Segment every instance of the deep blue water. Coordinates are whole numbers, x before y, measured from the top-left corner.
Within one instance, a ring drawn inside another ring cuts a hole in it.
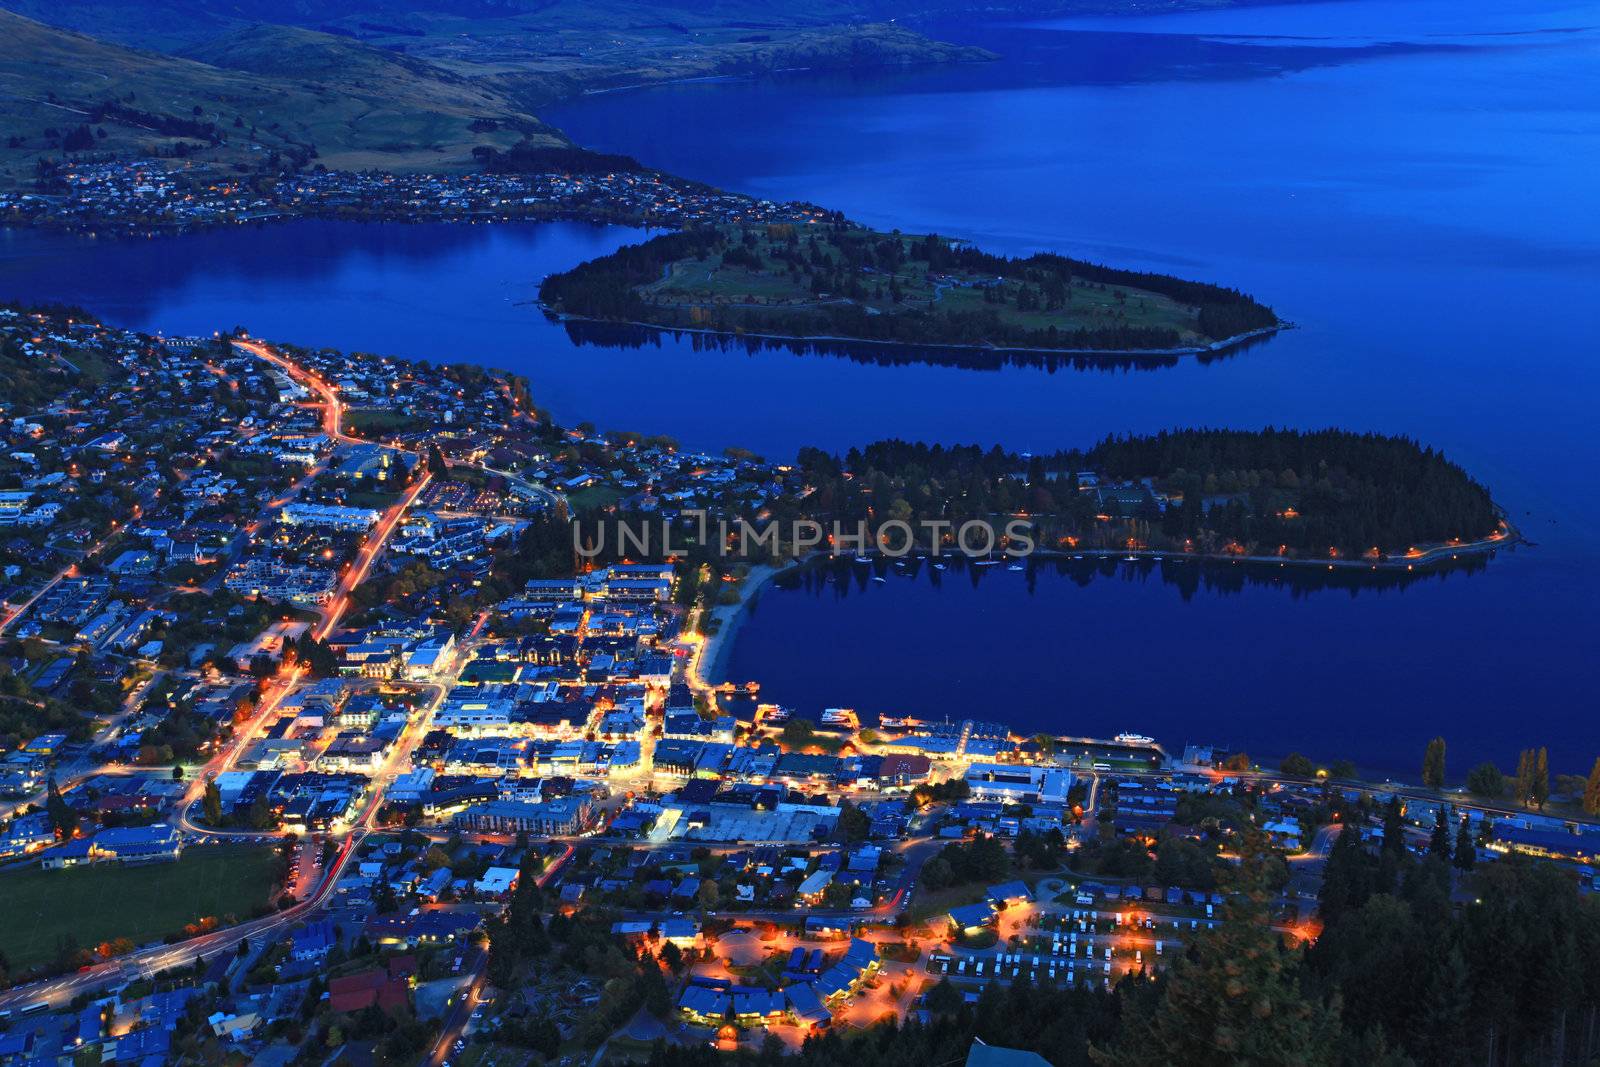
[[[1563,769],[1585,770],[1600,748],[1588,671],[1597,636],[1592,536],[1600,511],[1585,481],[1600,454],[1591,290],[1600,273],[1600,5],[1579,3],[1363,1],[1001,27],[934,27],[935,34],[981,44],[1006,57],[1002,63],[871,76],[819,76],[666,88],[587,99],[553,116],[583,141],[769,198],[807,197],[878,225],[961,234],[1017,252],[1043,248],[1237,284],[1272,304],[1301,328],[1228,360],[1141,373],[1001,372],[1002,393],[973,373],[954,391],[924,388],[919,372],[877,399],[880,413],[847,432],[854,439],[936,421],[946,437],[1033,443],[1184,423],[1338,425],[1406,433],[1446,450],[1487,483],[1539,547],[1502,555],[1484,571],[1382,591],[1300,591],[1285,582],[1185,591],[1145,569],[1082,580],[989,571],[977,590],[964,581],[866,583],[839,605],[837,588],[766,591],[732,651],[730,673],[809,713],[834,703],[875,711],[988,715],[1088,734],[1134,729],[1171,741],[1220,740],[1274,755],[1296,748],[1411,774],[1427,737],[1445,734],[1456,774],[1481,757],[1511,762],[1519,746],[1546,743]]]
[[[1169,741],[1226,740],[1268,755],[1296,748],[1411,771],[1428,736],[1446,734],[1457,774],[1478,757],[1511,762],[1522,744],[1549,744],[1561,770],[1584,770],[1600,749],[1590,678],[1600,586],[1590,545],[1600,507],[1587,479],[1600,455],[1592,303],[1600,265],[1600,3],[1349,0],[1339,3],[1021,26],[935,27],[1003,54],[1001,63],[856,76],[805,75],[594,96],[551,114],[582,142],[749,193],[819,202],[872,224],[959,234],[1012,253],[1045,248],[1238,285],[1273,305],[1300,328],[1226,359],[1148,367],[945,367],[892,352],[795,353],[655,337],[633,346],[580,342],[526,304],[543,275],[633,239],[638,231],[571,224],[449,227],[300,223],[123,243],[24,233],[0,234],[0,295],[73,300],[129,326],[197,333],[242,322],[258,335],[425,358],[473,359],[529,374],[538,401],[568,421],[674,434],[690,446],[746,445],[785,458],[804,442],[840,447],[890,435],[1040,448],[1180,424],[1338,426],[1408,433],[1445,450],[1488,484],[1534,542],[1476,572],[1385,590],[1293,590],[1283,583],[1189,589],[1157,578],[1070,580],[991,572],[979,587],[870,584],[844,606],[801,592],[768,590],[732,653],[732,673],[763,680],[768,696],[810,711],[831,704],[928,714],[978,714],[1079,733],[1138,729]]]

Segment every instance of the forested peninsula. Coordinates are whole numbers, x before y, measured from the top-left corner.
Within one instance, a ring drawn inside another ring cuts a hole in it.
[[[1510,536],[1486,488],[1441,454],[1407,438],[1330,429],[1310,432],[1269,428],[1258,431],[1183,429],[1149,435],[1109,437],[1089,449],[1025,456],[1000,450],[884,441],[838,456],[812,449],[801,451],[796,466],[814,491],[806,500],[809,511],[848,522],[941,519],[954,522],[1026,514],[1045,548],[1149,549],[1222,556],[1263,556],[1310,561],[1401,561],[1422,556],[1430,547],[1503,542]]]
[[[544,279],[539,299],[552,315],[726,334],[1047,351],[1168,354],[1213,352],[1285,325],[1271,309],[1235,289],[1153,273],[1118,269],[1045,252],[1018,258],[995,255],[949,237],[871,231],[831,214],[809,225],[793,223],[705,226],[659,236]]]

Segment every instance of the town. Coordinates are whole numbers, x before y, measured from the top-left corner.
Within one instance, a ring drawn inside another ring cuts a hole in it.
[[[797,1053],[818,1035],[933,1022],[1040,985],[1132,997],[1208,938],[1246,921],[1294,946],[1315,943],[1330,920],[1331,889],[1368,861],[1441,873],[1455,907],[1493,906],[1497,870],[1550,869],[1592,895],[1600,852],[1600,779],[1551,782],[1544,752],[1528,752],[1514,779],[1487,765],[1447,789],[1442,740],[1417,785],[1363,781],[1353,768],[1291,756],[1268,768],[1217,746],[1017,731],[994,712],[946,722],[827,709],[815,720],[763,699],[759,683],[716,680],[730,620],[775,562],[576,555],[566,524],[574,513],[739,516],[789,512],[814,494],[801,469],[740,452],[697,454],[666,438],[557,425],[534,404],[531,384],[504,373],[276,345],[241,334],[163,339],[109,327],[68,309],[0,308],[0,356],[5,362],[0,720],[0,877],[9,914],[0,942],[0,1062],[322,1062],[344,1050],[375,1062],[627,1061],[660,1046]],[[74,202],[131,195],[140,220],[235,220],[291,202],[283,186],[262,204],[232,190],[192,201],[143,171],[84,168],[76,201],[36,208],[70,222]],[[398,206],[426,192],[407,179],[299,178],[294,195],[346,194]],[[603,182],[584,192],[643,212],[712,210]],[[1154,492],[1083,470],[1072,484],[1099,508]],[[464,180],[460,210],[494,209],[505,188]],[[969,1064],[1026,1064],[975,1044]]]
[[[503,221],[566,218],[672,228],[702,223],[811,223],[833,217],[818,207],[796,203],[781,204],[720,190],[640,168],[552,168],[534,174],[410,174],[317,170],[281,176],[257,174],[197,161],[146,159],[63,163],[37,179],[33,190],[0,192],[0,221],[84,232],[125,233],[166,232],[303,217],[401,221]]]

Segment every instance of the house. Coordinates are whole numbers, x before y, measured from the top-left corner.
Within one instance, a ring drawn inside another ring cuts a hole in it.
[[[332,921],[324,919],[308,923],[304,928],[295,932],[291,938],[291,958],[299,962],[316,962],[326,958],[335,941]]]
[[[386,1012],[399,1011],[409,1004],[408,988],[404,980],[391,977],[386,971],[373,968],[359,973],[333,979],[329,984],[329,1007],[335,1013],[354,1013],[375,1005]]]
[[[248,1039],[253,1033],[260,1020],[259,1014],[250,1012],[238,1015],[218,1011],[209,1016],[207,1020],[215,1036],[236,1042]]]
[[[1284,817],[1266,822],[1262,828],[1276,846],[1293,849],[1300,847],[1302,832],[1298,820],[1293,817]]]
[[[635,921],[621,921],[613,924],[612,933],[631,942],[649,940],[653,936],[664,942],[671,942],[683,950],[701,946],[701,930],[698,922],[685,918],[670,918],[655,922]]]
[[[492,866],[485,870],[483,876],[474,882],[473,888],[476,893],[499,897],[508,894],[516,885],[520,873],[519,868]]]

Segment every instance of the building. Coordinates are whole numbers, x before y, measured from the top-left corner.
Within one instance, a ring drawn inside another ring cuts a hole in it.
[[[880,966],[875,943],[853,937],[848,948],[840,959],[820,975],[815,983],[817,995],[826,1004],[854,993]]]
[[[1585,863],[1600,863],[1600,833],[1575,834],[1564,831],[1536,830],[1496,824],[1486,846],[1489,850],[1500,853],[1518,853],[1551,859],[1568,860]]]
[[[988,763],[973,763],[964,776],[975,800],[994,800],[1013,803],[1067,803],[1074,780],[1071,772],[1061,768]]]
[[[951,923],[961,934],[970,936],[993,924],[995,917],[995,909],[992,903],[983,902],[952,908],[948,914]]]
[[[140,863],[178,860],[182,851],[182,837],[170,824],[160,823],[141,827],[125,827],[104,829],[93,838],[90,850],[91,861],[108,860],[126,863]]]
[[[390,977],[386,971],[374,968],[363,972],[333,979],[329,984],[329,1008],[336,1013],[354,1013],[375,1005],[383,1011],[391,1012],[403,1009],[409,1004],[408,988],[404,980]]]
[[[500,801],[470,807],[452,817],[452,824],[460,828],[493,833],[511,833],[526,832],[550,835],[580,833],[591,821],[592,810],[588,797],[568,796],[538,802]]]
[[[1035,1052],[985,1044],[982,1040],[975,1039],[965,1062],[965,1067],[1050,1067],[1049,1062]]]
[[[511,892],[517,883],[520,872],[518,868],[510,867],[491,866],[485,870],[484,875],[474,882],[473,888],[476,893],[494,896],[503,896]]]
[[[380,515],[376,510],[298,502],[294,502],[284,506],[280,512],[280,519],[286,524],[330,529],[347,532],[363,532],[379,522]]]

